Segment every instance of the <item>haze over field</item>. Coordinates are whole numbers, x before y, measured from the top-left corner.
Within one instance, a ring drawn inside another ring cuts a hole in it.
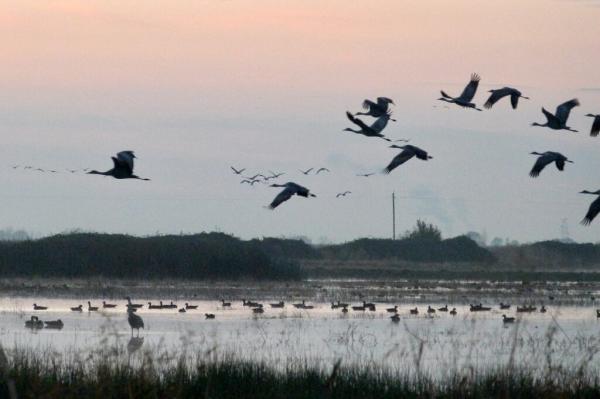
[[[568,220],[571,238],[581,241],[598,241],[600,222],[587,227],[578,226],[592,199],[577,192],[600,189],[600,139],[588,137],[591,121],[585,113],[600,113],[600,1],[382,1],[375,3],[336,1],[231,1],[136,1],[4,1],[0,15],[0,54],[4,63],[0,74],[1,194],[0,220],[3,226],[21,227],[44,234],[75,228],[137,234],[221,229],[242,237],[297,235],[341,241],[363,236],[390,236],[390,194],[397,192],[398,231],[408,230],[418,217],[439,226],[447,237],[474,230],[525,241],[558,238],[563,217]],[[392,138],[411,138],[411,143],[427,149],[434,159],[426,163],[409,162],[391,175],[359,178],[356,174],[382,170],[396,153],[379,141],[341,131],[349,125],[344,111],[359,111],[363,98],[393,97],[395,122],[385,132]],[[520,88],[531,101],[522,101],[514,112],[505,101],[484,112],[445,107],[437,100],[440,88],[458,96],[473,71],[483,76],[475,102],[482,106],[490,89],[509,85]],[[319,198],[293,200],[272,212],[263,209],[279,191],[266,187],[241,185],[228,166],[246,167],[249,172],[286,171],[282,181],[292,180],[309,187]],[[106,170],[111,167],[110,156],[125,148],[137,151],[136,173],[152,178],[151,182],[125,181],[65,172],[65,168]],[[529,127],[532,121],[542,122],[541,106],[553,111],[558,104],[576,96],[583,104],[572,112],[570,123],[580,134]],[[535,159],[529,151],[560,151],[576,162],[560,174],[552,166],[534,181],[527,175]],[[60,170],[53,175],[10,168],[16,164]],[[305,177],[297,170],[325,166],[331,173]],[[351,190],[353,195],[336,200],[335,193]]]

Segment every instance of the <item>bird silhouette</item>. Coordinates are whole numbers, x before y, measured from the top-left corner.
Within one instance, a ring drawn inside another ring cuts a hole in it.
[[[373,175],[376,173],[367,173],[365,174],[358,174],[355,176],[360,177],[368,177]]]
[[[243,168],[239,170],[238,171],[235,167],[231,166],[230,167],[234,173],[234,174],[239,175],[245,171],[246,169],[247,168]]]
[[[593,192],[586,190],[579,192],[583,194],[588,194],[597,195],[598,197],[591,203],[587,213],[580,223],[583,225],[590,225],[594,219],[600,212],[600,190]]]
[[[472,101],[476,93],[479,84],[480,78],[478,74],[475,73],[471,75],[471,80],[464,89],[462,93],[459,97],[452,97],[447,94],[443,91],[441,91],[442,98],[437,99],[446,102],[456,104],[464,108],[472,108],[482,112]]]
[[[538,158],[530,172],[530,177],[534,178],[538,177],[542,170],[549,164],[553,162],[555,163],[558,170],[562,171],[564,170],[565,162],[574,163],[563,155],[557,152],[553,152],[549,151],[542,153],[534,152],[529,153],[538,156]]]
[[[370,126],[366,124],[361,120],[353,116],[350,112],[345,112],[349,120],[361,128],[360,130],[355,130],[351,128],[345,128],[344,131],[348,131],[363,135],[369,137],[378,137],[383,139],[387,141],[392,141],[387,138],[381,133],[387,125],[388,122],[391,118],[389,113],[384,115],[380,117]]]
[[[87,172],[87,174],[95,174],[107,176],[111,176],[117,179],[136,179],[148,181],[151,179],[145,178],[141,178],[134,174],[133,173],[135,155],[134,155],[133,151],[120,151],[116,157],[111,157],[114,163],[114,167],[106,172],[101,172],[94,170]]]
[[[306,171],[300,170],[299,171],[305,175],[307,175],[315,168],[310,167],[312,168],[307,169]]]
[[[274,199],[271,203],[268,208],[272,210],[279,206],[282,203],[290,199],[294,195],[295,195],[307,198],[310,197],[316,197],[316,195],[311,193],[307,188],[297,184],[293,182],[289,182],[282,185],[280,184],[273,184],[269,187],[282,187],[284,188]]]
[[[338,193],[336,196],[336,198],[343,197],[347,196],[345,195],[351,194],[351,191],[346,191],[342,193]]]
[[[590,136],[595,137],[600,133],[600,114],[595,115],[590,113],[585,115],[586,117],[590,117],[594,118],[590,133]]]
[[[409,160],[414,157],[426,161],[434,157],[429,156],[427,152],[418,147],[411,145],[407,145],[401,146],[393,145],[389,148],[396,148],[404,150],[394,157],[388,166],[384,169],[384,173],[388,174],[397,167],[401,165]]]
[[[366,115],[378,118],[385,115],[389,113],[388,107],[389,109],[389,104],[394,104],[393,100],[389,98],[385,97],[378,97],[375,102],[365,99],[362,104],[363,109],[367,110],[367,112],[359,112],[354,115]]]
[[[492,93],[484,105],[485,109],[490,109],[495,103],[504,97],[510,96],[511,105],[513,109],[517,109],[519,98],[529,99],[529,97],[524,97],[519,90],[509,87],[505,87],[501,89],[491,90],[488,92]]]
[[[139,330],[140,328],[144,329],[144,323],[142,318],[138,315],[133,312],[131,308],[128,308],[128,322],[131,328],[131,334],[133,337],[133,329],[137,329],[138,336],[139,338]]]
[[[319,174],[321,172],[330,172],[330,170],[324,167],[322,167],[318,169],[315,174]]]
[[[574,132],[579,132],[571,128],[566,125],[571,110],[575,107],[580,105],[578,99],[573,99],[559,105],[556,110],[555,114],[551,113],[544,108],[542,108],[542,111],[546,117],[547,121],[545,124],[540,124],[536,122],[532,123],[531,127],[532,126],[548,127],[555,130],[566,130]]]

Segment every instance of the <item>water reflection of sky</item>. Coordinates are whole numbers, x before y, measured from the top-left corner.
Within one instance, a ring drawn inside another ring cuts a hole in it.
[[[522,365],[536,367],[546,361],[546,350],[549,337],[556,362],[565,365],[576,365],[599,344],[595,311],[592,307],[549,306],[548,313],[515,314],[515,306],[504,312],[495,307],[491,312],[469,312],[467,305],[456,306],[458,315],[454,317],[442,312],[427,317],[426,307],[420,306],[419,316],[409,315],[410,305],[399,305],[400,323],[392,323],[385,309],[390,304],[378,304],[375,312],[350,312],[346,317],[326,303],[317,303],[315,309],[307,311],[294,309],[290,304],[283,310],[266,308],[265,314],[257,317],[239,302],[234,302],[231,309],[223,309],[218,301],[197,301],[198,309],[181,314],[176,309],[164,310],[140,309],[138,314],[143,318],[146,328],[140,332],[145,350],[193,354],[213,352],[221,355],[232,354],[239,358],[266,361],[273,365],[282,367],[295,360],[308,360],[317,364],[327,365],[339,358],[348,363],[370,362],[394,369],[412,369],[419,342],[424,341],[424,350],[421,362],[423,369],[443,373],[451,368],[472,366],[483,367],[503,365],[508,361],[513,344],[517,345],[517,359]],[[118,301],[117,309],[99,312],[73,312],[69,310],[82,301],[50,298],[1,298],[0,303],[1,318],[0,341],[5,348],[28,348],[37,352],[76,353],[82,354],[116,344],[127,345],[131,334],[124,309],[125,301]],[[23,324],[33,314],[44,320],[61,319],[65,325],[62,330],[27,330]],[[502,313],[512,316],[517,315],[520,323],[508,326],[503,325],[501,318]],[[50,307],[45,311],[32,311],[32,302]],[[203,313],[216,313],[216,320],[206,320]],[[101,301],[95,300],[92,304],[101,306]],[[596,367],[598,362],[592,359],[591,366]],[[519,332],[515,342],[515,328]],[[431,304],[437,308],[444,304]]]

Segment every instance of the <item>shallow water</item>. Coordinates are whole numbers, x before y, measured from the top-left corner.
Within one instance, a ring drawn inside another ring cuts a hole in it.
[[[340,359],[345,363],[373,364],[394,370],[423,371],[442,376],[454,370],[491,368],[511,363],[540,370],[550,362],[567,367],[579,367],[584,361],[587,368],[600,369],[600,362],[594,354],[600,347],[599,323],[593,306],[548,306],[548,313],[516,314],[516,307],[501,311],[496,305],[491,312],[470,312],[468,305],[457,305],[457,317],[441,311],[427,316],[426,307],[419,305],[420,314],[416,316],[408,313],[415,305],[404,304],[399,307],[400,323],[392,323],[385,309],[391,304],[377,303],[377,311],[356,312],[351,310],[344,316],[339,309],[332,310],[329,303],[310,303],[316,309],[299,311],[289,304],[283,309],[271,309],[265,302],[265,314],[256,316],[238,301],[233,302],[231,309],[223,308],[219,301],[193,301],[198,309],[180,313],[176,309],[150,310],[145,307],[137,312],[143,319],[146,327],[139,332],[144,341],[141,348],[156,353],[164,351],[195,356],[210,353],[214,355],[231,355],[243,359],[265,361],[277,368],[300,362],[327,366]],[[132,335],[125,311],[126,301],[110,301],[119,304],[116,309],[88,312],[86,304],[82,300],[33,297],[0,298],[0,343],[6,348],[26,348],[42,352],[83,354],[115,344],[126,345]],[[33,314],[44,320],[60,319],[65,323],[62,330],[29,330],[23,324]],[[518,322],[512,325],[503,325],[501,317],[503,313],[518,317]],[[33,302],[49,307],[44,311],[32,311]],[[85,306],[81,313],[69,310],[81,303]],[[216,319],[207,321],[203,313],[215,313]],[[136,303],[159,302],[155,299],[137,299]],[[92,305],[102,307],[101,299],[94,299]],[[435,309],[445,304],[432,304]]]

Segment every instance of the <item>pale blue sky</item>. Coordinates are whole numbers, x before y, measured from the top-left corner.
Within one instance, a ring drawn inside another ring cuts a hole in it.
[[[216,229],[246,238],[285,235],[342,241],[364,236],[390,236],[390,194],[397,192],[398,231],[409,229],[418,217],[440,226],[446,236],[474,230],[525,241],[558,237],[562,218],[568,219],[571,236],[580,241],[599,241],[600,219],[589,228],[578,225],[593,197],[576,194],[583,189],[600,190],[600,139],[587,136],[592,121],[583,114],[600,112],[600,9],[585,1],[490,1],[349,3],[341,0],[318,2],[247,2],[88,2],[60,1],[48,3],[8,1],[0,21],[0,47],[4,66],[0,81],[0,111],[2,150],[0,219],[2,227],[24,228],[42,235],[72,229],[141,234],[209,231]],[[394,98],[396,122],[384,132],[392,137],[408,137],[435,157],[430,162],[410,161],[387,176],[359,178],[354,174],[381,170],[396,153],[382,141],[341,132],[348,125],[345,110],[359,111],[361,100],[381,95]],[[532,98],[513,112],[505,101],[485,112],[440,107],[439,88],[458,95],[474,71],[483,76],[475,102],[483,104],[488,89],[512,84]],[[241,185],[228,166],[246,167],[250,172],[285,171],[285,178],[307,186],[319,196],[315,199],[294,198],[273,212],[263,209],[277,193],[277,189]],[[126,148],[137,151],[137,174],[152,178],[152,182],[128,181],[66,173],[52,175],[11,169],[14,163],[64,171],[68,168],[109,169],[111,155]],[[544,122],[541,106],[549,108],[577,96],[583,105],[574,110],[569,124],[583,133],[573,134],[529,127],[532,121]],[[535,159],[529,151],[559,150],[576,162],[560,174],[553,166],[535,180],[527,176]],[[296,171],[322,165],[332,170],[332,174],[305,177]],[[336,192],[350,190],[351,196],[336,201]]]

